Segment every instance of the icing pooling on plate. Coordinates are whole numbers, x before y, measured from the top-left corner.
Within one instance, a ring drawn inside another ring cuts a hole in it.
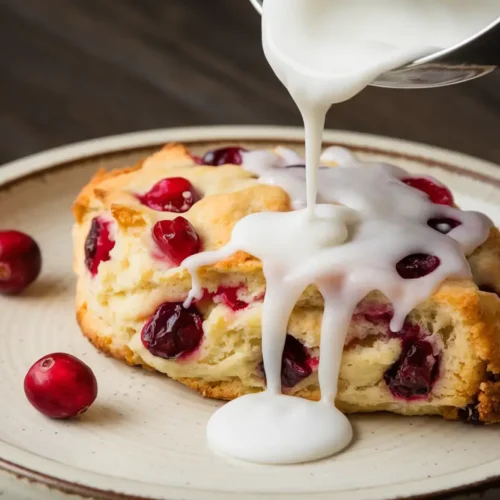
[[[207,429],[208,443],[215,451],[245,460],[264,463],[295,463],[318,459],[335,453],[346,447],[352,439],[352,429],[348,420],[335,406],[340,365],[347,330],[356,304],[372,290],[379,290],[392,302],[394,313],[389,327],[395,332],[400,330],[407,315],[418,303],[425,299],[447,278],[470,278],[470,271],[465,256],[487,239],[490,223],[484,215],[432,203],[424,194],[400,181],[411,176],[404,171],[388,165],[361,165],[344,149],[329,149],[323,153],[323,160],[340,163],[338,168],[319,168],[322,132],[326,113],[332,104],[351,98],[380,74],[434,50],[418,36],[411,36],[405,25],[396,32],[381,29],[372,39],[358,25],[359,18],[377,25],[355,9],[365,3],[354,0],[265,0],[262,29],[264,51],[269,63],[296,103],[304,119],[306,144],[306,169],[299,166],[303,161],[296,153],[282,148],[277,153],[258,151],[243,154],[243,168],[257,175],[262,183],[281,186],[290,196],[293,211],[256,213],[244,217],[234,226],[229,243],[219,250],[192,255],[182,263],[192,275],[192,288],[184,306],[203,295],[197,272],[199,267],[213,264],[242,250],[261,260],[266,281],[266,291],[262,311],[262,349],[267,388],[263,393],[243,396],[220,408],[210,419]],[[318,373],[321,401],[313,402],[281,394],[281,362],[290,314],[301,293],[311,283],[316,285],[324,298]],[[432,271],[415,279],[404,279],[398,267],[403,258],[417,255],[432,255]],[[445,235],[428,225],[429,219],[450,219],[461,223]],[[417,6],[410,0],[387,1],[385,7]],[[353,24],[345,26],[338,16],[346,11]],[[411,25],[418,16],[403,16]],[[424,10],[432,4],[421,4]]]
[[[336,148],[324,151],[323,158],[345,160],[341,166],[320,169],[319,177],[321,204],[315,204],[315,216],[311,218],[306,208],[284,213],[264,212],[249,215],[236,223],[229,243],[220,250],[193,255],[182,263],[192,274],[192,289],[185,306],[203,293],[197,274],[198,267],[213,264],[242,250],[262,260],[266,281],[266,292],[262,314],[262,349],[268,389],[264,393],[244,396],[219,409],[210,420],[207,431],[208,441],[213,448],[225,454],[256,462],[275,463],[303,462],[329,455],[345,447],[351,439],[352,433],[348,419],[334,407],[341,358],[348,326],[357,303],[372,290],[380,290],[393,303],[394,313],[390,326],[395,333],[401,329],[406,316],[417,304],[426,298],[447,278],[470,278],[470,269],[464,256],[486,240],[491,223],[485,215],[432,203],[425,194],[404,184],[400,179],[412,177],[402,169],[390,165],[359,163],[347,150]],[[319,369],[318,373],[322,400],[316,403],[281,394],[281,360],[289,316],[299,296],[310,283],[316,284],[325,299],[325,312],[322,321]],[[281,186],[296,204],[304,200],[305,188],[304,168],[290,168],[286,161],[297,161],[288,150],[278,150],[281,154],[264,151],[244,153],[243,168],[259,175],[261,181]],[[432,273],[417,279],[403,279],[396,270],[396,263],[415,253],[431,254],[439,259],[439,266]],[[428,226],[426,221],[436,218],[453,219],[461,224],[444,234]]]

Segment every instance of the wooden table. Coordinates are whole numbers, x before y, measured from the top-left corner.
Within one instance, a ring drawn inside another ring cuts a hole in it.
[[[259,18],[247,0],[0,0],[0,138],[0,163],[54,146],[104,135],[161,127],[213,124],[260,124],[301,125],[301,120],[291,100],[266,63],[260,44]],[[336,106],[328,118],[328,126],[411,139],[462,151],[500,163],[500,71],[472,82],[442,89],[402,91],[370,88],[349,102]]]

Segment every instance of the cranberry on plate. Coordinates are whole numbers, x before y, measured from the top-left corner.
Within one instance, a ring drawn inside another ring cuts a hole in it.
[[[19,231],[11,230],[4,230],[0,232],[0,293],[7,294],[15,294],[21,292],[37,278],[41,270],[42,261],[40,248],[34,240],[28,235]]]
[[[24,380],[24,391],[29,402],[41,413],[50,418],[61,419],[69,418],[82,414],[87,410],[97,397],[97,381],[91,369],[84,363],[74,356],[64,353],[54,353],[44,356],[31,366]]]

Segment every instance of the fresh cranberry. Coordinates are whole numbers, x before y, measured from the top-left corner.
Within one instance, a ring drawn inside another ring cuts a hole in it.
[[[84,363],[72,355],[63,353],[55,353],[44,356],[30,368],[24,380],[24,388],[27,399],[37,410],[48,417],[60,419],[73,417],[85,412],[97,397],[97,381],[91,369]]]
[[[412,399],[425,396],[429,394],[438,375],[439,357],[434,355],[432,345],[426,341],[409,337],[403,339],[402,351],[398,360],[385,372],[384,377],[386,383],[393,395],[399,397],[407,399]]]
[[[446,187],[437,184],[426,178],[406,178],[401,181],[413,188],[421,191],[427,194],[431,201],[436,204],[452,206],[454,202],[452,194]]]
[[[221,286],[214,295],[214,299],[218,299],[234,311],[245,309],[249,304],[243,301],[238,298],[238,292],[242,287],[237,287]]]
[[[187,309],[183,307],[182,303],[167,303],[160,304],[152,318],[147,322],[142,331],[141,336],[143,345],[154,355],[166,359],[177,358],[190,353],[196,349],[199,345],[203,336],[202,319],[196,308],[192,306]]]
[[[293,387],[312,373],[312,369],[309,360],[309,356],[305,348],[302,343],[290,335],[287,334],[283,354],[281,372],[281,382],[283,387],[288,388]]]
[[[202,163],[206,165],[214,166],[218,166],[228,164],[241,165],[242,161],[242,157],[241,153],[248,151],[244,148],[234,146],[230,147],[221,148],[207,152],[202,159]]]
[[[40,249],[36,242],[27,234],[13,230],[0,231],[0,293],[7,294],[15,294],[22,291],[37,278],[40,272],[42,262]]]
[[[437,257],[427,254],[412,254],[399,261],[396,265],[396,270],[401,277],[405,279],[415,279],[423,277],[434,271],[439,265],[440,261]]]
[[[172,220],[165,220],[157,222],[154,226],[152,234],[155,242],[162,251],[175,265],[179,265],[186,258],[200,251],[200,239],[193,226],[185,218],[179,216]]]
[[[111,222],[107,221],[100,217],[96,217],[92,221],[90,229],[85,242],[85,262],[88,269],[93,276],[97,275],[99,264],[103,262],[110,260],[110,253],[115,244],[114,240],[111,238],[110,229]]]
[[[200,197],[192,185],[187,179],[180,177],[164,178],[158,182],[146,193],[137,197],[141,203],[154,210],[161,211],[167,211],[177,213],[182,213],[187,211],[191,208],[193,204],[199,201]]]
[[[453,229],[461,225],[461,222],[453,219],[447,218],[432,218],[427,221],[427,225],[433,229],[444,234],[449,233]]]

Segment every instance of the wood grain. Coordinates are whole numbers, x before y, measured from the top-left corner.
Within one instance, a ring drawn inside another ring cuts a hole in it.
[[[259,18],[247,0],[0,0],[0,151],[0,163],[54,146],[104,135],[161,127],[215,124],[260,124],[301,125],[300,118],[290,98],[267,66],[260,45]],[[472,82],[442,89],[404,91],[370,88],[349,102],[336,106],[328,118],[328,127],[361,131],[425,142],[469,153],[500,163],[500,71]]]

